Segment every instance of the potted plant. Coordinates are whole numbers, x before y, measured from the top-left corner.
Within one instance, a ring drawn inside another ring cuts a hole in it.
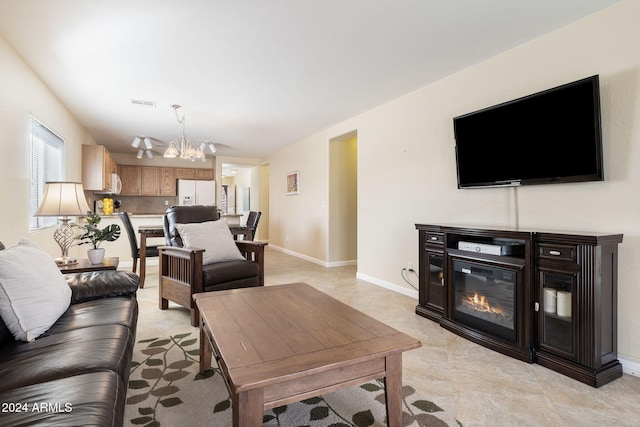
[[[89,261],[93,264],[98,264],[102,263],[104,256],[104,248],[99,247],[103,241],[114,241],[118,239],[120,235],[120,226],[116,224],[109,225],[101,229],[97,225],[101,222],[101,218],[96,212],[89,212],[85,220],[86,224],[82,226],[85,230],[84,233],[79,236],[78,235],[79,245],[89,244],[93,247],[87,250],[87,254]]]

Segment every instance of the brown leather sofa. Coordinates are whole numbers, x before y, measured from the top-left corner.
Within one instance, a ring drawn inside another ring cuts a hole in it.
[[[138,276],[130,272],[118,271],[94,272],[64,275],[72,291],[71,306],[46,333],[31,342],[16,341],[0,318],[0,425],[57,425],[72,426],[77,425],[122,426],[126,395],[136,330],[138,311],[136,295],[138,284]]]

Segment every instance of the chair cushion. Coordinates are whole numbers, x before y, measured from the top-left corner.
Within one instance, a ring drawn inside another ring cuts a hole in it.
[[[203,286],[205,290],[209,287],[224,283],[242,279],[258,277],[259,275],[259,268],[257,263],[252,261],[243,260],[239,261],[231,261],[212,264],[203,266]]]
[[[159,255],[159,251],[158,246],[146,246],[145,255],[147,258],[152,257],[158,257]]]
[[[69,307],[71,300],[71,291],[64,277],[51,257],[27,239],[22,239],[18,245],[4,250],[0,251],[0,316],[15,338],[24,341],[32,341],[52,326],[55,322]]]
[[[231,261],[245,260],[236,245],[226,220],[221,218],[221,220],[198,223],[182,224],[175,224],[176,228],[181,236],[185,247],[206,249],[203,255],[203,265]]]

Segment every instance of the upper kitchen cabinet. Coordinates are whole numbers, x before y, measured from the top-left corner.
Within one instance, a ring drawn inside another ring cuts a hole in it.
[[[158,195],[159,179],[159,168],[150,166],[144,167],[144,166],[140,168],[141,172],[141,182],[142,182],[140,194],[153,196]]]
[[[122,195],[141,195],[141,170],[140,166],[132,165],[121,165],[119,169],[122,182]]]
[[[164,196],[177,196],[176,181],[176,169],[168,167],[160,167],[159,170],[159,195]]]
[[[176,179],[204,180],[214,180],[214,173],[213,169],[193,168],[176,168]]]
[[[176,196],[176,169],[168,167],[160,167],[146,166],[141,168],[141,195],[146,196]]]
[[[118,170],[118,166],[104,146],[100,145],[82,145],[82,179],[84,189],[90,191],[115,191],[112,187],[112,174],[116,174]]]

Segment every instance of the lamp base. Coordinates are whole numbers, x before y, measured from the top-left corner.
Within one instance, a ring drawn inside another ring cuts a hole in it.
[[[63,257],[57,258],[55,260],[56,264],[61,265],[66,265],[64,266],[70,265],[74,265],[78,263],[77,259],[76,259],[72,257],[65,256],[67,257]]]

